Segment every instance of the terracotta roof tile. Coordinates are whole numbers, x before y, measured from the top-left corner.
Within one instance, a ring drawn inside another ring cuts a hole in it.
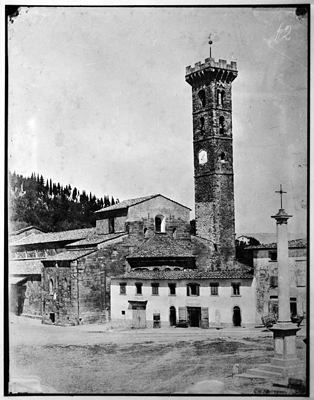
[[[56,254],[52,256],[47,257],[44,261],[73,261],[97,251],[96,249],[91,249],[89,250],[70,250]]]
[[[102,209],[95,212],[96,213],[104,212],[121,209],[130,207],[140,203],[151,199],[155,197],[160,196],[183,207],[188,209],[191,210],[191,209],[179,203],[160,194],[156,194],[152,195],[138,198],[125,200],[117,204],[115,204],[111,206],[103,208]]]
[[[11,243],[10,245],[13,246],[42,243],[46,243],[62,241],[77,240],[83,239],[96,231],[96,228],[86,228],[82,229],[72,230],[58,232],[54,232],[39,234],[33,234]]]
[[[191,279],[252,279],[254,275],[241,271],[232,270],[216,271],[207,271],[193,270],[188,269],[181,271],[133,271],[110,278],[113,279],[136,279],[157,280],[166,279],[170,280]]]
[[[137,204],[150,199],[154,197],[158,196],[158,193],[157,195],[153,195],[142,197],[137,198],[133,199],[128,199],[121,202],[108,207],[102,208],[102,209],[95,212],[96,213],[107,211],[110,211],[129,207]]]
[[[288,241],[288,247],[291,248],[303,248],[307,247],[307,239],[305,238],[301,239],[296,239]],[[275,241],[274,243],[264,244],[262,244],[254,246],[248,246],[244,248],[246,249],[260,249],[277,248],[277,244]]]
[[[151,237],[149,238],[140,246],[129,256],[126,258],[162,258],[167,257],[172,258],[185,257],[193,257],[192,251],[189,250],[178,244],[176,240],[175,240],[165,233],[156,233]]]
[[[95,245],[108,241],[118,238],[122,236],[126,236],[128,234],[124,232],[120,232],[120,233],[107,234],[103,235],[98,235],[96,234],[88,237],[79,241],[66,245],[66,248],[69,248],[79,246],[88,246]]]

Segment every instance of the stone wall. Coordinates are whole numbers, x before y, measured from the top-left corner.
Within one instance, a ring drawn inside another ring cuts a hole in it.
[[[38,315],[42,315],[42,298],[41,294],[42,292],[41,288],[42,284],[40,274],[33,277],[29,277],[26,286],[24,305],[23,312],[25,314]]]

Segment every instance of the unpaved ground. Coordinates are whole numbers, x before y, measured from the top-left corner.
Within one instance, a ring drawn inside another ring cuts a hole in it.
[[[19,318],[10,323],[10,378],[20,378],[37,377],[43,386],[54,389],[58,393],[102,394],[169,393],[183,392],[189,385],[205,379],[216,379],[224,382],[226,391],[233,391],[243,394],[253,394],[254,386],[259,385],[265,387],[267,382],[258,383],[245,380],[232,378],[232,367],[237,363],[244,369],[268,362],[273,355],[273,343],[272,334],[260,328],[233,328],[218,330],[214,329],[204,330],[196,328],[187,329],[181,328],[170,328],[139,330],[110,330],[106,325],[89,325],[74,327],[62,327],[43,325],[39,321],[23,318]],[[298,356],[305,361],[306,346],[303,342],[306,330],[302,328],[297,337]]]

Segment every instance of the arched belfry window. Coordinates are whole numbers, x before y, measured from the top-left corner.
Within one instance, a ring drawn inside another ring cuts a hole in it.
[[[155,231],[158,232],[165,232],[165,220],[164,216],[160,215],[157,215],[155,218]]]
[[[225,132],[225,125],[224,127],[225,122],[223,121],[225,121],[223,116],[220,116],[219,119],[219,134],[223,135]]]
[[[198,93],[199,98],[201,102],[202,107],[205,107],[206,103],[206,97],[205,92],[204,90],[200,90]]]
[[[226,161],[226,156],[224,152],[221,152],[220,157],[220,159],[221,163],[225,163]]]

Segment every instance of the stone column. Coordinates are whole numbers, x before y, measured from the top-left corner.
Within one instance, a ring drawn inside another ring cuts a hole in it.
[[[279,307],[278,323],[290,322],[290,274],[288,246],[288,236],[287,223],[288,219],[293,216],[287,214],[284,209],[280,209],[278,213],[274,216],[272,218],[276,219],[277,225],[277,257],[278,279],[278,309]]]
[[[282,207],[277,214],[271,217],[277,220],[277,255],[278,277],[278,306],[279,310],[278,321],[271,329],[274,335],[274,356],[271,360],[271,364],[273,368],[277,368],[277,372],[281,372],[283,376],[296,376],[302,367],[302,362],[296,357],[296,332],[301,329],[291,322],[290,315],[290,272],[288,246],[287,222],[290,217]]]

